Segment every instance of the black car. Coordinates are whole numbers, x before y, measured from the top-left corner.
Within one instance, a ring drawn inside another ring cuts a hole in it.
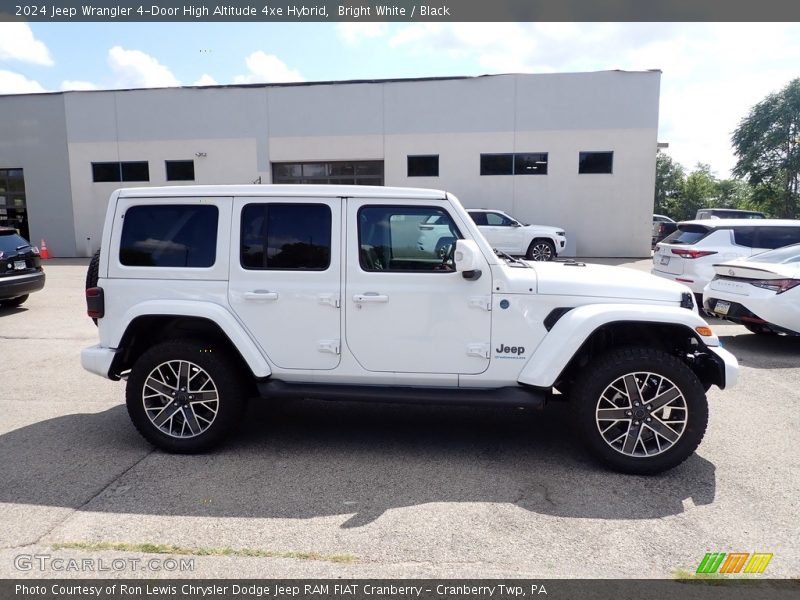
[[[15,307],[21,305],[28,297],[30,293],[41,290],[45,283],[45,275],[42,269],[39,250],[23,238],[13,229],[0,227],[0,307]]]

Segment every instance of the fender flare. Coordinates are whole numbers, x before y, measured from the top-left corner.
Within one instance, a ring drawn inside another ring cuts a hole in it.
[[[228,309],[218,304],[207,302],[172,300],[153,300],[139,303],[132,307],[124,314],[123,321],[127,325],[119,330],[119,337],[114,342],[113,347],[118,347],[125,332],[133,321],[138,317],[151,316],[160,316],[193,317],[206,319],[216,324],[236,348],[255,377],[262,378],[270,376],[272,371],[265,357],[247,331]]]
[[[695,312],[675,306],[666,306],[631,304],[591,304],[574,308],[561,317],[545,337],[525,364],[518,378],[519,383],[540,387],[551,387],[587,339],[600,327],[614,323],[627,322],[640,322],[644,324],[663,324],[681,326],[687,328],[687,333],[701,340],[703,344],[710,347],[719,346],[719,341],[716,335],[702,336],[696,331],[696,327],[708,327],[707,323]]]

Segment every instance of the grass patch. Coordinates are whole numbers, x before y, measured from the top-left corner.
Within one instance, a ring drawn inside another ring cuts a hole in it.
[[[323,561],[338,563],[351,563],[358,560],[355,556],[348,554],[338,554],[328,555],[315,552],[283,551],[277,551],[243,548],[238,549],[227,547],[216,548],[200,547],[185,547],[165,544],[143,543],[108,542],[64,542],[50,545],[54,550],[67,549],[73,549],[87,551],[99,551],[108,550],[154,554],[165,554],[199,556],[221,556],[244,557],[273,558],[287,558],[301,560]]]

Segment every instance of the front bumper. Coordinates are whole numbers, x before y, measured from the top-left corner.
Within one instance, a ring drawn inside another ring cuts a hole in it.
[[[736,385],[738,378],[738,373],[739,369],[737,360],[733,354],[721,347],[717,346],[708,346],[707,349],[714,353],[719,370],[719,373],[722,380],[719,386],[722,389],[727,389]]]
[[[41,290],[45,284],[45,276],[44,272],[37,272],[37,273],[0,277],[0,299],[7,299],[17,297]]]
[[[109,375],[113,361],[116,356],[117,350],[109,348],[103,347],[98,344],[81,350],[81,364],[84,369],[105,378],[112,379],[118,379],[118,377],[113,377]]]

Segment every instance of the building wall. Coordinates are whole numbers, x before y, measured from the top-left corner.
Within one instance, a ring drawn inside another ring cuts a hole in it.
[[[660,73],[656,72],[605,72],[578,74],[508,75],[458,79],[305,85],[78,92],[46,96],[0,98],[0,115],[27,111],[49,139],[36,138],[27,148],[49,147],[41,159],[29,157],[25,184],[36,190],[35,201],[29,200],[33,231],[52,231],[76,255],[86,255],[97,247],[108,197],[116,187],[141,183],[92,183],[91,162],[149,160],[151,185],[165,185],[164,160],[195,159],[195,184],[271,182],[271,161],[356,160],[384,160],[385,185],[441,188],[455,193],[467,207],[492,207],[506,210],[522,221],[564,226],[570,239],[569,254],[584,256],[647,256],[653,200]],[[480,153],[548,152],[548,175],[480,176]],[[603,175],[578,175],[578,153],[586,150],[614,151],[614,173]],[[407,156],[411,154],[439,154],[439,177],[407,177]],[[7,166],[2,154],[26,133],[18,128],[0,138],[0,168]],[[54,220],[47,207],[52,202],[42,189],[59,189]]]

